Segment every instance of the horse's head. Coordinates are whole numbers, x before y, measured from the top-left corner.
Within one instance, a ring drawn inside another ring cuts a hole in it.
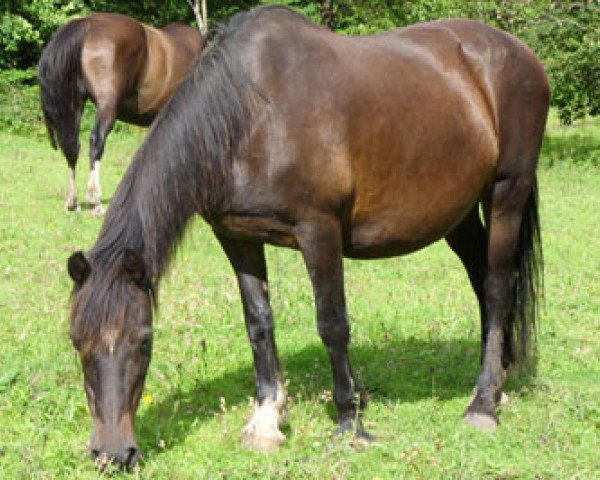
[[[80,252],[73,254],[68,261],[68,271],[75,283],[71,309],[71,339],[80,356],[84,375],[84,385],[94,426],[90,441],[91,451],[94,461],[104,467],[111,462],[127,468],[136,464],[140,456],[134,433],[134,421],[151,356],[152,344],[152,305],[151,284],[142,257],[130,250],[125,250],[114,266],[107,270],[106,266],[89,260]]]

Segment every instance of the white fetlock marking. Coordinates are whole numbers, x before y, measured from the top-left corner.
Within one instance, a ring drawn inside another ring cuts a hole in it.
[[[93,169],[91,170],[88,183],[86,200],[93,205],[101,205],[101,193],[99,176],[100,166],[100,161],[95,161],[93,165]]]
[[[68,182],[67,193],[65,201],[65,208],[68,210],[74,210],[78,209],[77,201],[77,197],[76,176],[74,167],[69,167]]]
[[[285,406],[286,396],[284,387],[278,383],[277,396],[275,400],[268,398],[263,401],[261,405],[257,405],[251,419],[243,430],[242,445],[256,450],[268,452],[275,451],[280,444],[284,442],[286,438],[279,429],[279,424],[284,420],[285,414]]]
[[[91,216],[96,217],[100,217],[104,215],[105,213],[105,211],[101,204],[97,204],[93,209],[91,212]]]

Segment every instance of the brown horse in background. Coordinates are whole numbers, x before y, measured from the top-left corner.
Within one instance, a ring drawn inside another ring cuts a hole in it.
[[[71,311],[71,338],[81,357],[90,411],[96,426],[91,441],[92,455],[130,467],[140,458],[133,425],[152,351],[152,315],[157,286],[191,217],[198,213],[211,225],[237,276],[256,375],[256,411],[242,434],[244,446],[271,451],[286,439],[278,428],[286,395],[279,373],[264,246],[269,243],[301,251],[314,291],[318,331],[330,357],[340,431],[353,431],[366,440],[349,353],[350,331],[344,289],[343,258],[379,258],[407,254],[444,238],[463,263],[480,306],[482,369],[464,419],[474,426],[490,430],[498,425],[497,405],[501,402],[504,378],[510,367],[532,354],[538,281],[542,262],[537,200],[536,167],[549,107],[550,89],[543,67],[529,48],[509,34],[471,20],[436,21],[366,37],[341,37],[282,7],[260,8],[235,16],[203,51],[195,68],[162,110],[115,193],[97,241],[88,256],[80,252],[69,257],[68,271],[75,283]]]
[[[187,74],[204,42],[198,30],[183,24],[171,24],[162,29],[155,28],[123,15],[111,13],[95,13],[85,18],[72,20],[58,30],[43,51],[39,64],[39,79],[41,91],[41,104],[51,143],[55,149],[58,143],[68,162],[69,176],[65,207],[75,211],[78,207],[75,170],[80,148],[79,133],[82,110],[87,99],[91,99],[98,109],[90,137],[90,176],[85,198],[93,208],[93,213],[101,215],[103,211],[99,178],[99,166],[106,139],[116,119],[142,126],[148,126]]]

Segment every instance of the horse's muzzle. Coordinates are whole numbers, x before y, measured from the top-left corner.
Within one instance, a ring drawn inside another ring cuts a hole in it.
[[[92,458],[96,466],[103,470],[107,468],[110,465],[114,465],[119,467],[122,469],[127,470],[135,466],[138,462],[141,456],[141,452],[136,445],[131,445],[115,452],[111,451],[105,451],[101,449],[92,449],[91,452]]]

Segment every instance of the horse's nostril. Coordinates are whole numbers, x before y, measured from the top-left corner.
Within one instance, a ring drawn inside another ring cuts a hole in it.
[[[91,452],[93,460],[96,460],[100,455],[100,451],[96,449],[92,449]]]

